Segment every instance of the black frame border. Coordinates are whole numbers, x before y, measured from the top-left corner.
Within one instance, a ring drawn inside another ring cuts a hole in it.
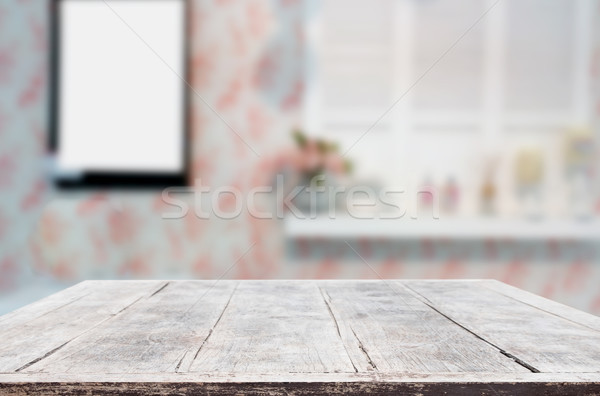
[[[183,137],[182,141],[183,163],[182,171],[175,173],[151,172],[83,172],[81,176],[75,179],[53,175],[54,185],[60,189],[87,189],[91,188],[136,190],[157,189],[175,186],[190,186],[190,151],[189,147],[191,123],[189,80],[191,76],[189,64],[190,60],[190,0],[169,0],[183,2],[184,55],[183,88]],[[50,155],[56,155],[60,146],[59,132],[60,128],[59,106],[60,88],[60,42],[61,22],[58,10],[61,0],[50,0],[49,25],[49,82],[48,120],[49,124],[48,141],[48,148]]]

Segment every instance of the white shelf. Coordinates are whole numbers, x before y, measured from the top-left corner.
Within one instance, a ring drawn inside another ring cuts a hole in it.
[[[423,238],[476,239],[557,239],[588,240],[600,240],[600,221],[596,220],[530,220],[472,219],[417,220],[413,219],[360,219],[347,216],[334,219],[326,217],[308,218],[304,219],[293,217],[288,217],[284,220],[285,226],[285,236],[289,238],[396,238],[400,239]]]

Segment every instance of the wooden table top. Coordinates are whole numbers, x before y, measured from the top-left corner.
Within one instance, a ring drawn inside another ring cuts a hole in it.
[[[443,392],[466,394],[513,394],[517,392],[541,394],[600,394],[600,318],[551,301],[496,281],[481,280],[463,281],[86,281],[0,318],[0,394],[21,394],[61,392],[103,394],[125,393],[166,394],[252,393],[257,394],[312,394],[354,392],[439,394]]]

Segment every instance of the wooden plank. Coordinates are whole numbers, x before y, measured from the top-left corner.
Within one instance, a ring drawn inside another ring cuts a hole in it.
[[[361,371],[373,370],[378,372],[397,373],[499,372],[528,372],[528,370],[500,353],[499,351],[445,318],[420,301],[404,289],[382,281],[342,282],[320,282],[324,296],[338,325],[340,334],[352,359]],[[360,365],[361,357],[366,357],[368,366]]]
[[[381,394],[490,394],[600,394],[600,330],[596,317],[492,281],[170,281],[133,282],[86,282],[0,318],[0,395],[57,393],[86,394],[232,394],[340,394],[349,392]]]
[[[62,375],[32,374],[26,377],[18,374],[0,374],[0,395],[63,394],[83,394],[106,395],[124,394],[163,395],[207,395],[222,394],[275,395],[369,394],[378,395],[439,395],[444,394],[477,395],[595,395],[600,394],[600,376],[596,374],[553,374],[489,373],[484,375],[480,373],[432,375],[412,374],[393,375],[356,373],[307,373],[224,375],[199,375],[195,373],[144,374]]]
[[[190,371],[201,373],[230,373],[251,372],[255,373],[324,372],[354,372],[355,370],[337,333],[336,326],[330,315],[317,286],[312,282],[276,281],[244,281],[240,286],[211,336],[206,341],[191,365]]]
[[[449,282],[403,281],[395,283],[404,286],[413,291],[417,297],[449,319],[472,332],[531,370],[543,372],[600,372],[600,335],[599,331],[521,302],[490,289],[480,282],[466,282],[459,285]]]
[[[40,360],[52,355],[74,340],[100,324],[114,317],[123,312],[143,297],[151,293],[164,282],[156,281],[143,282],[139,281],[123,282],[86,282],[80,287],[75,288],[75,293],[69,289],[64,294],[68,297],[63,304],[54,305],[55,299],[50,299],[53,303],[47,305],[47,301],[18,311],[11,316],[16,319],[17,325],[10,325],[0,328],[0,372],[21,371]],[[63,292],[58,292],[57,299],[62,298]],[[33,313],[31,320],[23,319]],[[81,298],[77,297],[77,293],[81,293]],[[43,312],[42,307],[48,311]]]
[[[140,301],[125,314],[104,323],[88,332],[85,336],[72,341],[58,352],[27,368],[23,372],[96,373],[114,372],[123,373],[150,373],[173,372],[187,369],[186,363],[192,359],[210,334],[236,288],[238,282],[230,281],[180,281],[167,283],[149,297]]]
[[[0,316],[0,329],[6,330],[12,327],[18,326],[22,324],[70,303],[85,296],[94,283],[93,281],[85,281],[41,299],[14,311]]]
[[[482,280],[481,284],[486,287],[499,293],[524,303],[536,309],[542,310],[554,315],[562,317],[573,322],[596,330],[600,330],[600,317],[573,308],[568,306],[545,298],[496,280]]]
[[[101,382],[123,382],[132,383],[137,382],[158,383],[162,382],[175,383],[196,382],[209,383],[223,383],[228,382],[235,383],[250,382],[265,383],[288,382],[384,382],[460,382],[493,383],[510,382],[517,383],[530,382],[559,383],[563,382],[600,383],[600,373],[534,373],[530,372],[462,373],[436,373],[432,374],[418,373],[346,372],[334,373],[258,373],[254,372],[234,373],[206,373],[184,372],[144,373],[50,373],[46,372],[18,373],[0,373],[0,383],[13,384],[28,382],[50,383],[55,382],[72,383],[77,381],[86,383]]]

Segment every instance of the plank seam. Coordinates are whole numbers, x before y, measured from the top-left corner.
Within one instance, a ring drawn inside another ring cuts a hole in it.
[[[120,310],[116,313],[111,315],[109,318],[112,317],[114,317],[120,314],[135,304],[143,298],[143,296],[138,298],[131,303]],[[101,323],[105,321],[100,322]]]
[[[189,349],[187,349],[183,354],[181,358],[178,362],[175,368],[175,373],[178,373],[179,371],[179,369],[183,362],[189,351]]]
[[[328,299],[331,300],[331,298],[328,293],[327,293],[320,287],[318,287],[321,294],[324,302],[331,317],[332,318],[335,325],[338,336],[341,340],[341,334],[338,322],[333,312],[329,302]]]
[[[364,346],[362,342],[351,326],[350,328],[351,330],[358,343],[359,347],[361,351],[365,356],[369,364],[374,370],[378,370],[377,366],[376,365],[371,358],[368,352]]]
[[[518,302],[526,305],[540,311],[559,318],[569,322],[586,328],[600,333],[600,329],[595,328],[584,324],[577,321],[566,318],[565,317],[547,310],[532,304],[528,303],[517,298],[506,294],[482,284],[481,286],[495,293],[503,296]]]
[[[218,325],[229,305],[240,283],[237,283],[232,292],[230,296],[221,313],[214,324],[209,330],[207,337],[203,341],[196,352],[189,366],[187,371],[189,371],[199,354],[203,347],[208,341],[217,325]],[[178,364],[179,367],[182,361]],[[183,355],[182,362],[185,355]]]
[[[340,339],[343,347],[354,370],[354,371],[358,373],[358,369],[354,363],[348,351],[344,341],[341,335],[339,324],[335,316],[331,307],[331,298],[328,293],[321,288],[322,287],[317,286],[320,292],[324,302],[331,317],[335,325],[338,336]]]
[[[535,373],[539,373],[540,371],[534,367],[519,358],[512,354],[504,350],[499,348],[500,353],[510,358],[519,364],[528,369],[532,372]]]
[[[126,306],[120,310],[116,313],[112,314],[94,325],[61,345],[51,350],[42,356],[34,359],[22,366],[16,369],[15,372],[19,372],[26,369],[35,364],[48,357],[52,355],[64,347],[71,342],[75,340],[111,319],[122,313],[144,297],[139,297],[131,303]]]
[[[66,303],[52,309],[26,321],[22,323],[19,323],[8,328],[3,329],[5,330],[12,329],[19,326],[23,326],[31,322],[39,319],[47,315],[57,311],[86,297],[92,293],[90,292],[87,293],[76,298]]]
[[[70,342],[73,340],[70,340],[51,350],[42,356],[35,359],[16,369],[15,372],[19,372],[46,358],[50,356],[65,346]],[[77,338],[76,336],[74,339]]]
[[[507,357],[511,358],[516,363],[526,368],[533,373],[541,373],[538,369],[519,358],[513,355],[486,339],[476,333],[455,320],[448,315],[444,313],[439,309],[434,306],[432,302],[420,293],[405,284],[400,284],[418,296],[417,298],[424,304],[442,316],[456,325],[460,327],[474,336],[498,350],[502,354]]]
[[[171,282],[167,282],[163,285],[149,296],[148,298],[150,298],[154,296],[165,289]]]

